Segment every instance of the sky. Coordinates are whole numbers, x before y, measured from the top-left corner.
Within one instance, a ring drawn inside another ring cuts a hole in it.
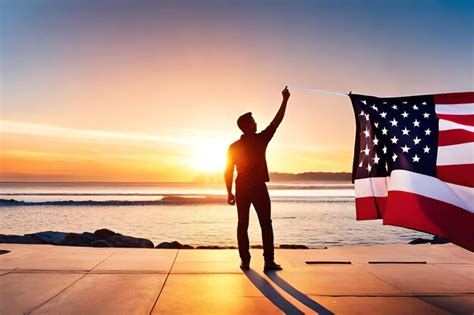
[[[268,147],[267,156],[270,172],[351,171],[355,124],[349,98],[344,96],[310,93],[300,88],[312,88],[381,96],[399,96],[473,90],[474,57],[473,42],[474,1],[224,1],[0,0],[0,151],[0,181],[191,181],[200,173],[221,171],[228,145],[241,136],[235,122],[239,115],[251,110],[261,131],[272,120],[281,102],[281,90],[288,84],[291,95],[285,119]]]

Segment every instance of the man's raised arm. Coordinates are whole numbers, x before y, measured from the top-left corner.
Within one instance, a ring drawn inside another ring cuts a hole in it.
[[[290,93],[287,86],[286,86],[284,90],[282,92],[283,99],[280,107],[276,115],[272,121],[271,124],[272,125],[276,128],[279,126],[282,121],[284,117],[288,100],[290,96]]]

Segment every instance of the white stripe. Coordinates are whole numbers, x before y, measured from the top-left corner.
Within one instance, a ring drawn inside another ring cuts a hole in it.
[[[448,183],[442,181],[437,178],[404,170],[394,170],[386,181],[381,178],[372,178],[372,186],[375,192],[381,192],[388,187],[388,191],[400,191],[417,194],[451,204],[464,209],[474,214],[474,188]],[[373,196],[378,194],[372,194],[370,190],[370,182],[367,177],[366,179],[359,179],[355,180],[356,198]]]
[[[442,146],[438,147],[437,161],[436,164],[439,165],[449,165],[470,164],[474,163],[474,142],[469,142],[467,143],[446,146]]]
[[[446,105],[440,104],[436,104],[435,106],[435,110],[437,114],[461,115],[474,115],[474,103],[465,103],[467,104]]]
[[[370,197],[374,196],[379,197],[387,197],[387,177],[375,177],[371,178],[355,179],[355,197]]]
[[[451,130],[456,129],[463,129],[472,132],[474,132],[474,127],[457,123],[443,119],[439,119],[439,131]]]
[[[402,191],[414,193],[438,200],[460,207],[474,213],[474,188],[448,183],[442,181],[437,178],[403,170],[393,170],[388,180],[388,186],[390,191]]]

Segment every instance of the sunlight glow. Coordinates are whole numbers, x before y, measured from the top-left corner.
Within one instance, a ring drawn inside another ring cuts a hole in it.
[[[226,155],[227,145],[223,143],[215,142],[204,142],[198,146],[197,146],[193,157],[191,163],[193,168],[201,172],[205,172],[210,173],[224,170],[226,161]]]

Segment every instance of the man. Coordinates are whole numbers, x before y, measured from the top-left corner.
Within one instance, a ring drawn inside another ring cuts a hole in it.
[[[250,265],[250,259],[248,231],[250,205],[253,204],[257,214],[261,228],[265,263],[264,270],[282,270],[281,266],[275,263],[274,256],[273,230],[271,216],[271,204],[267,188],[265,183],[269,181],[269,177],[265,155],[267,146],[284,117],[290,93],[286,86],[282,93],[283,101],[275,117],[268,127],[261,132],[257,133],[257,125],[250,112],[238,117],[237,124],[243,133],[240,139],[229,146],[227,166],[225,172],[225,178],[228,195],[228,205],[237,204],[238,220],[237,237],[242,270],[248,270]],[[236,195],[232,195],[234,165],[237,169],[236,188]]]

